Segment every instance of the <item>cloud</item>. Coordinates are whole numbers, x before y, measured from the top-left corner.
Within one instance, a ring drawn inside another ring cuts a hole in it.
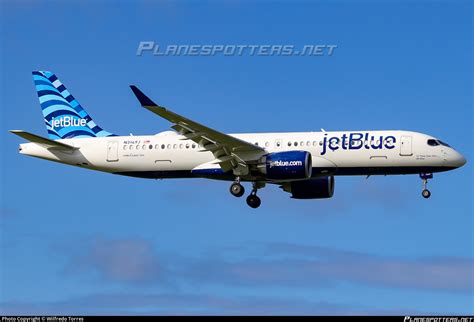
[[[365,253],[309,245],[287,244],[265,244],[252,247],[253,252],[242,252],[235,258],[229,257],[238,253],[222,249],[216,253],[195,257],[183,257],[161,254],[155,251],[151,243],[141,240],[109,240],[98,237],[86,250],[85,254],[73,256],[67,269],[71,273],[98,272],[102,279],[114,282],[133,284],[178,284],[182,286],[199,286],[206,285],[256,287],[294,287],[303,288],[326,287],[335,283],[346,282],[362,285],[404,289],[413,289],[450,292],[474,292],[474,258],[439,257],[405,258],[382,256]]]
[[[474,292],[474,259],[447,257],[410,259],[378,256],[362,253],[343,251],[329,248],[293,245],[279,245],[269,245],[264,256],[240,259],[236,261],[221,259],[198,259],[183,266],[187,269],[179,274],[195,283],[208,283],[251,286],[277,286],[307,288],[326,287],[343,281],[360,285],[405,289],[413,289],[452,292]]]
[[[130,283],[147,283],[161,280],[165,269],[159,262],[159,257],[154,251],[151,243],[138,239],[110,240],[96,237],[86,249],[85,254],[80,254],[72,258],[66,270],[68,272],[94,271],[100,274],[104,279],[114,281]]]
[[[152,243],[142,239],[109,239],[101,237],[89,239],[89,242],[76,244],[77,249],[66,247],[72,254],[66,270],[68,276],[90,276],[91,271],[103,288],[109,283],[132,286],[127,293],[123,292],[96,293],[47,302],[8,301],[0,302],[0,313],[6,315],[31,314],[92,315],[265,315],[433,315],[441,312],[421,312],[406,308],[393,307],[389,310],[362,306],[358,303],[334,303],[290,296],[292,288],[312,290],[343,282],[380,287],[437,291],[442,292],[474,292],[473,274],[474,262],[472,258],[439,257],[435,258],[398,258],[310,245],[284,243],[254,244],[245,247],[221,248],[214,252],[194,257],[183,257],[157,252]],[[235,291],[239,286],[238,293],[216,292],[210,290],[231,288]],[[259,288],[269,290],[264,295],[254,296]],[[178,288],[168,286],[178,284]]]
[[[282,259],[280,265],[294,266],[294,273],[309,274],[335,280],[352,282],[361,284],[390,287],[458,292],[474,292],[474,258],[447,257],[400,258],[374,255],[360,252],[346,251],[322,247],[291,244],[272,244],[267,247],[267,256],[289,256],[300,259]]]
[[[15,210],[11,208],[4,207],[0,207],[0,224],[7,221],[7,220],[12,218],[16,216],[18,216],[18,212]]]
[[[322,301],[316,302],[303,299],[296,299],[272,297],[259,297],[249,296],[229,297],[201,294],[183,294],[177,293],[147,294],[113,293],[111,294],[97,294],[53,302],[34,303],[22,302],[6,302],[0,303],[0,314],[7,315],[49,315],[53,314],[60,315],[188,315],[370,315],[403,315],[408,314],[425,315],[429,312],[419,312],[407,309],[380,310],[358,306],[332,303]]]

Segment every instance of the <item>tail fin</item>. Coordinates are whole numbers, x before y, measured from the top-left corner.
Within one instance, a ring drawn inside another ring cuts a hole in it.
[[[107,132],[97,125],[79,103],[59,80],[54,73],[46,71],[33,71],[32,73],[39,100],[48,132],[48,137],[53,140],[70,138],[89,137],[101,137],[114,136],[114,134]]]

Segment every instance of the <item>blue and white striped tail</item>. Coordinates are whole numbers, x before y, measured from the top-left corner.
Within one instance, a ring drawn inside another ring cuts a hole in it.
[[[46,71],[32,71],[33,78],[47,129],[49,138],[54,140],[59,139],[89,137],[101,137],[114,136],[114,134],[107,132],[97,125],[79,103],[59,80],[54,73]]]

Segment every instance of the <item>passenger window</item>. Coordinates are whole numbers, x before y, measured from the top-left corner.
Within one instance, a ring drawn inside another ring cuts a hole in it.
[[[294,142],[294,146],[298,146],[298,142]]]
[[[146,145],[143,145],[142,148],[144,151],[146,149]]]
[[[130,145],[129,148],[131,150],[133,150],[133,145]]]
[[[136,149],[139,150],[140,148],[139,144],[138,146],[137,144]]]
[[[167,149],[171,149],[171,144],[168,144],[167,147]]]
[[[150,150],[153,149],[153,145],[150,144],[149,147]]]
[[[300,144],[300,146],[304,146],[304,141],[301,141]]]
[[[127,146],[125,144],[123,147],[123,150],[127,150]]]
[[[265,145],[265,147],[269,147],[270,143],[268,142],[266,142]]]
[[[317,141],[313,141],[313,146],[317,146]]]
[[[194,144],[192,144],[192,148],[195,149],[196,145]]]
[[[290,142],[288,142],[288,146],[291,146],[293,144]]]
[[[308,147],[312,144],[311,143],[310,141],[307,141],[306,144]]]
[[[189,146],[190,146],[188,142],[185,146],[187,150],[188,148],[189,150]]]
[[[157,143],[155,146],[155,149],[159,149],[159,145]]]

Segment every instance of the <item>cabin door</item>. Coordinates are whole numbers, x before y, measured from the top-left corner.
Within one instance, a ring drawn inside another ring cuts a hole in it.
[[[412,150],[412,137],[410,136],[402,136],[401,138],[400,151],[400,155],[403,156],[409,156],[413,155]]]

